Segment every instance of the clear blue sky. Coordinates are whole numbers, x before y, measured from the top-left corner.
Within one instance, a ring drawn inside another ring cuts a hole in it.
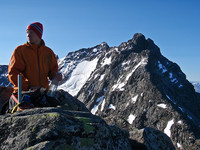
[[[20,45],[26,42],[26,28],[30,23],[38,21],[42,23],[44,27],[44,31],[43,38],[47,46],[48,46],[61,58],[65,57],[70,52],[85,48],[92,47],[105,41],[110,46],[118,46],[123,42],[125,42],[132,38],[135,33],[140,33],[144,34],[146,38],[151,38],[160,48],[162,54],[170,60],[178,64],[186,75],[188,80],[193,81],[200,81],[200,26],[200,0],[113,0],[35,0],[31,1],[23,0],[5,0],[0,2],[0,65],[8,64],[12,53],[16,46]]]

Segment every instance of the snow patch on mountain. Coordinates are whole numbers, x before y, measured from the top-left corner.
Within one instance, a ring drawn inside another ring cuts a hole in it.
[[[61,89],[68,92],[73,96],[75,96],[86,82],[90,76],[91,73],[95,70],[98,60],[97,58],[91,61],[86,61],[86,60],[79,63],[73,71],[70,78],[64,83],[57,88],[60,89]]]
[[[131,113],[128,118],[127,121],[130,123],[128,124],[132,124],[136,117],[136,116]]]
[[[182,149],[182,145],[179,143],[177,143],[177,147],[181,149]]]
[[[162,73],[168,72],[167,71],[166,67],[162,64],[160,63],[162,62],[158,61],[158,65],[159,69],[163,72]]]
[[[104,98],[104,96],[101,96],[101,97],[97,99],[97,103],[99,104],[95,105],[94,106],[91,110],[91,113],[95,115],[97,111],[99,106]]]
[[[169,73],[169,77],[171,80],[171,82],[175,83],[179,83],[178,82],[177,78],[174,78],[172,73]]]
[[[76,63],[77,65],[80,61],[79,60],[77,61],[69,59],[70,60],[65,61],[66,57],[63,58],[58,60],[58,64],[60,69],[59,71],[64,75],[68,74],[68,72],[70,72],[74,69],[76,68]]]
[[[191,81],[192,85],[193,85],[196,92],[200,93],[200,81]]]
[[[159,104],[156,106],[166,109],[167,107],[167,105],[165,104]]]
[[[181,120],[180,120],[176,123],[181,124],[184,122]]]
[[[105,74],[101,75],[101,76],[99,80],[100,81],[102,81],[104,78]]]
[[[132,98],[132,102],[133,104],[137,101],[138,95],[137,95]]]
[[[103,99],[103,101],[101,105],[101,111],[103,111],[105,106],[105,99]]]
[[[171,130],[170,130],[172,125],[174,124],[174,120],[173,119],[169,121],[165,129],[164,128],[164,133],[168,135],[170,138],[171,134]]]
[[[110,104],[109,106],[109,110],[110,109],[116,110],[116,107],[112,104]]]
[[[107,57],[103,60],[102,67],[106,65],[109,65],[111,62],[111,57],[107,58]]]

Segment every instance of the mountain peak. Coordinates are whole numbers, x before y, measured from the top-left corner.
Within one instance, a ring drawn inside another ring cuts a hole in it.
[[[145,49],[146,44],[146,40],[144,35],[140,33],[136,33],[136,35],[135,33],[132,39],[133,42],[136,46],[137,44],[140,49]]]
[[[85,58],[78,64],[76,68],[72,71],[70,79],[66,82],[71,89],[77,89],[76,93],[72,92],[80,101],[82,101],[93,114],[103,117],[109,124],[115,124],[128,130],[135,127],[140,129],[146,127],[153,127],[160,130],[168,135],[171,139],[175,139],[174,143],[187,149],[191,143],[183,144],[177,142],[186,143],[186,139],[182,138],[185,137],[190,138],[188,132],[195,136],[191,137],[196,139],[200,136],[200,132],[199,128],[200,124],[199,109],[200,105],[199,101],[200,99],[199,95],[195,92],[193,86],[187,81],[185,76],[178,65],[172,62],[166,58],[160,53],[160,49],[150,38],[146,39],[144,35],[140,33],[136,33],[131,40],[122,43],[117,47],[107,47],[102,50],[104,43],[89,49],[94,52],[95,47],[98,51],[92,55],[88,56],[90,61],[84,62]],[[175,134],[175,132],[184,135],[180,137]],[[80,70],[84,65],[84,70],[80,71]],[[190,130],[190,126],[196,130]],[[67,87],[63,83],[62,87]]]
[[[120,51],[129,50],[133,51],[137,53],[139,53],[143,51],[144,50],[150,50],[148,51],[154,55],[160,56],[161,55],[159,47],[153,42],[154,41],[149,38],[147,40],[144,35],[140,33],[135,33],[137,34],[134,34],[133,38],[129,40],[126,42],[121,43],[119,47]]]
[[[100,45],[104,47],[107,46],[105,47],[109,47],[109,46],[106,42],[102,42]]]

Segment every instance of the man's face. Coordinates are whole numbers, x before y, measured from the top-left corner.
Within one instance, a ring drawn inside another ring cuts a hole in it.
[[[29,43],[38,45],[39,43],[40,45],[41,40],[35,32],[31,30],[28,30],[26,31],[27,35],[27,39]]]

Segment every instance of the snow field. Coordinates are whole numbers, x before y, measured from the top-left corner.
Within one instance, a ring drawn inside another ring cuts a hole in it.
[[[95,70],[98,60],[99,59],[95,59],[91,61],[83,61],[79,63],[73,71],[70,78],[64,83],[57,88],[59,89],[63,89],[63,90],[68,92],[73,96],[75,96],[86,82],[90,76],[91,73]]]

